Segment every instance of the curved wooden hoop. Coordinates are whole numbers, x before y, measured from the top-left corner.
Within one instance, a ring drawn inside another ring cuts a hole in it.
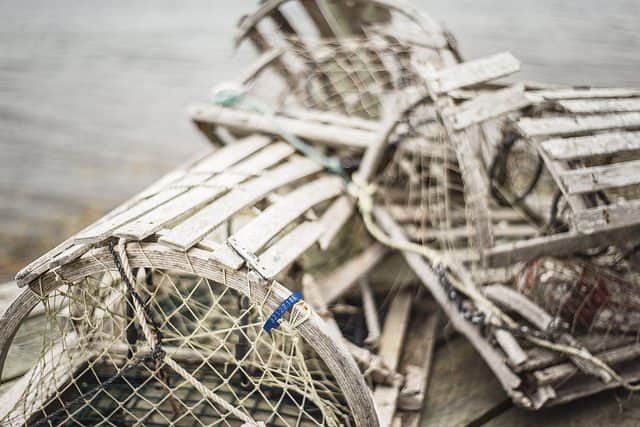
[[[127,251],[131,268],[159,268],[180,273],[193,274],[225,285],[247,296],[255,303],[264,303],[265,309],[274,310],[290,293],[289,289],[274,281],[268,288],[267,283],[252,272],[227,270],[222,265],[207,259],[208,253],[194,248],[187,253],[178,251],[156,243],[128,244]],[[342,343],[332,339],[323,320],[312,310],[309,319],[298,326],[297,330],[305,341],[312,347],[327,366],[344,394],[357,426],[368,427],[378,427],[379,423],[372,395],[358,367]],[[59,268],[55,273],[50,271],[29,285],[30,289],[26,290],[18,296],[0,319],[0,373],[2,371],[7,353],[19,326],[32,309],[41,301],[39,295],[45,296],[61,285],[60,277],[70,282],[76,282],[88,276],[108,270],[116,270],[114,261],[107,247],[103,246],[94,249],[78,259]],[[296,306],[292,310],[302,310]]]
[[[404,15],[415,23],[424,31],[430,33],[439,33],[443,31],[438,23],[428,15],[421,11],[403,2],[392,0],[356,0],[357,2],[373,4],[390,10],[394,10]],[[247,37],[250,32],[261,20],[270,15],[273,11],[291,0],[268,0],[260,5],[254,12],[244,18],[238,27],[238,33],[234,39],[237,46]]]

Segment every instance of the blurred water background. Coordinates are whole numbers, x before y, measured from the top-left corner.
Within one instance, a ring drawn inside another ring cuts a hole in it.
[[[186,108],[191,101],[205,100],[213,84],[233,78],[253,56],[249,47],[233,52],[231,40],[238,17],[252,9],[258,0],[127,0],[0,0],[0,280],[9,279],[23,264],[139,190],[207,144],[187,119]],[[510,49],[524,64],[522,78],[572,84],[640,86],[640,3],[636,0],[517,0],[413,0],[414,5],[424,9],[447,26],[458,38],[464,56],[471,58]]]

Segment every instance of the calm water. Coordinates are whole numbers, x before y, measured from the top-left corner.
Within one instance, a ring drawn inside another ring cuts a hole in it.
[[[18,266],[140,189],[207,144],[190,123],[185,113],[188,103],[205,98],[211,85],[233,77],[252,56],[249,48],[234,53],[230,46],[234,26],[241,14],[251,10],[257,0],[191,0],[180,2],[169,0],[0,0],[0,279],[12,275]],[[509,49],[524,62],[523,78],[563,83],[640,86],[640,3],[636,0],[586,0],[574,1],[538,0],[416,0],[412,3],[430,12],[457,35],[464,54],[470,58]]]

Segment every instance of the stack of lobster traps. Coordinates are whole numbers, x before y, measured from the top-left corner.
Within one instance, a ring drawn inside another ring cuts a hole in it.
[[[23,290],[0,319],[0,365],[14,376],[12,385],[0,398],[2,425],[418,425],[427,392],[432,351],[445,323],[470,340],[515,403],[529,410],[559,404],[612,387],[634,388],[640,377],[640,294],[638,287],[640,228],[640,90],[564,87],[503,79],[517,72],[521,64],[509,52],[464,62],[452,37],[429,17],[391,0],[340,2],[318,0],[266,1],[240,21],[236,43],[253,42],[261,56],[236,83],[217,86],[211,102],[192,107],[192,119],[213,144],[213,149],[189,162],[27,266],[16,277]],[[37,356],[24,373],[9,366],[19,351],[12,342],[24,327],[33,328],[33,313],[40,313]]]

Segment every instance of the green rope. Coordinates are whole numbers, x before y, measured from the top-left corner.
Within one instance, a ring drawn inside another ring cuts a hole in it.
[[[251,110],[264,115],[268,117],[279,135],[299,152],[322,165],[326,169],[335,174],[345,177],[347,176],[339,159],[332,156],[327,156],[318,150],[303,141],[295,135],[280,126],[274,112],[265,104],[255,97],[248,96],[245,92],[239,89],[232,88],[218,89],[212,98],[212,102],[217,105],[228,108],[239,105],[243,106]]]

